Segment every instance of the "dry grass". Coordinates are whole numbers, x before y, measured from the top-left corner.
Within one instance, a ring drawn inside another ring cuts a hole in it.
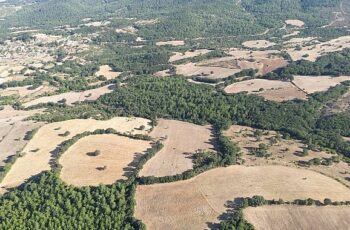
[[[250,127],[234,125],[229,130],[225,131],[225,135],[231,138],[232,142],[237,143],[241,150],[242,155],[241,158],[244,165],[249,166],[278,165],[301,168],[298,163],[299,161],[306,162],[312,159],[317,158],[321,159],[326,158],[330,158],[334,155],[321,151],[308,150],[308,156],[301,156],[303,149],[307,147],[307,145],[298,140],[290,139],[292,140],[281,139],[276,143],[271,145],[271,139],[276,138],[278,133],[271,131],[261,130],[264,134],[259,137],[255,137],[253,133],[257,130]],[[307,168],[321,173],[337,180],[350,187],[350,180],[349,182],[350,174],[349,165],[341,160],[339,163],[334,163],[330,166],[320,165],[314,165]],[[271,156],[267,157],[257,157],[249,151],[256,148],[262,143],[269,146],[267,152]]]
[[[163,176],[174,175],[181,173],[192,168],[192,163],[191,154],[198,150],[207,150],[215,148],[211,142],[212,134],[210,126],[201,126],[185,122],[170,120],[165,120],[161,119],[150,135],[154,138],[161,140],[164,144],[164,148],[145,164],[139,175],[142,176],[155,176],[159,177]]]
[[[285,22],[286,24],[298,27],[303,27],[305,23],[303,21],[295,19],[294,20],[290,19],[291,20],[286,20]]]
[[[136,34],[138,30],[139,29],[134,28],[136,27],[130,26],[128,26],[123,28],[117,29],[116,30],[117,33],[132,34]]]
[[[176,66],[176,70],[177,74],[187,76],[195,76],[197,75],[209,78],[215,79],[219,79],[227,77],[234,74],[241,71],[239,70],[241,69],[232,69],[219,67],[209,66],[205,66],[204,67],[202,63],[194,64],[196,63],[189,63],[185,64],[179,65]]]
[[[112,92],[115,88],[115,84],[111,84],[111,85],[104,86],[99,88],[88,90],[81,92],[69,92],[61,94],[50,96],[41,97],[32,101],[23,104],[24,107],[28,107],[36,105],[43,103],[58,103],[62,101],[63,100],[65,100],[67,105],[72,105],[73,103],[80,102],[88,100],[96,100],[101,96],[107,93],[108,93]]]
[[[266,40],[253,40],[251,41],[247,41],[241,44],[244,46],[250,48],[268,48],[277,44]]]
[[[325,110],[328,114],[331,113],[337,113],[341,112],[350,111],[350,87],[348,91],[349,92],[347,92],[339,98],[334,102],[327,104]]]
[[[279,199],[288,200],[312,198],[318,200],[322,200],[325,198],[341,201],[350,199],[350,194],[349,189],[333,179],[312,171],[280,166],[266,166],[248,167],[236,165],[224,168],[219,168],[208,171],[192,179],[173,183],[138,186],[136,193],[136,203],[135,216],[143,221],[149,229],[187,229],[189,225],[193,229],[204,229],[208,228],[208,223],[218,222],[218,217],[226,211],[225,203],[231,201],[235,198],[242,197],[250,197],[256,195],[261,195],[268,199]]]
[[[211,50],[203,49],[199,49],[201,50],[187,51],[183,53],[176,52],[170,57],[169,62],[172,62],[188,58],[190,58],[203,55],[209,53],[210,51]]]
[[[99,184],[111,184],[120,179],[126,179],[129,173],[131,173],[134,168],[132,163],[135,163],[144,153],[151,146],[149,141],[138,140],[111,134],[105,134],[103,135],[96,135],[84,137],[71,147],[68,150],[60,159],[60,163],[63,167],[60,176],[62,180],[69,184],[76,186],[95,186]],[[99,156],[90,156],[87,154],[97,150],[101,151]],[[100,169],[106,167],[103,171]]]
[[[255,94],[263,97],[268,100],[277,101],[283,101],[297,99],[306,99],[306,94],[302,91],[289,82],[286,82],[274,80],[256,79],[248,80],[232,84],[228,86],[224,89],[226,93],[234,93],[247,92],[250,94]]]
[[[100,76],[101,75],[107,78],[107,80],[116,79],[114,78],[120,77],[118,76],[122,73],[120,72],[114,72],[112,68],[108,65],[104,65],[100,66],[100,67],[98,72],[96,72],[96,76]]]
[[[166,41],[156,42],[156,45],[159,46],[167,45],[176,46],[181,46],[185,45],[185,42],[181,40],[177,40],[179,41]]]
[[[255,208],[251,207],[244,209],[244,216],[256,229],[285,230],[298,230],[302,229],[315,230],[328,230],[332,229],[343,230],[349,229],[350,223],[350,207],[339,207],[331,206],[319,207],[313,206],[309,207],[305,206],[292,206],[285,205],[281,206],[264,206]]]
[[[131,118],[118,117],[105,121],[100,121],[91,119],[83,120],[79,119],[75,120],[71,120],[55,123],[48,124],[40,128],[32,140],[25,147],[22,152],[26,155],[18,159],[13,166],[0,185],[1,188],[8,188],[15,187],[23,183],[31,177],[51,168],[50,165],[51,155],[58,145],[64,141],[69,139],[78,134],[87,131],[93,131],[97,129],[102,129],[113,128],[118,131],[135,134],[145,134],[150,130],[149,120],[140,118]],[[147,128],[143,130],[138,130],[138,128],[143,125]],[[69,135],[65,136],[59,135],[69,131]]]
[[[311,94],[317,92],[327,91],[330,87],[336,86],[342,82],[350,80],[350,76],[330,77],[332,76],[294,76],[294,78],[293,82],[296,86],[304,91],[309,94]]]

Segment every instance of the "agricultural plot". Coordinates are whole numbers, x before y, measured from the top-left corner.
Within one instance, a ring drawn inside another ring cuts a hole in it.
[[[139,118],[131,118],[118,117],[105,121],[101,121],[90,119],[84,120],[78,119],[48,124],[40,128],[34,137],[25,147],[22,152],[25,156],[18,158],[13,166],[0,185],[0,187],[3,192],[8,188],[16,187],[24,182],[31,177],[51,168],[50,164],[53,152],[57,147],[60,144],[78,134],[87,131],[93,131],[97,129],[103,129],[112,128],[122,133],[141,134],[147,134],[150,128],[149,124],[150,120]],[[139,129],[142,125],[146,128],[142,130]]]
[[[326,230],[333,229],[344,230],[348,229],[350,222],[349,215],[350,217],[350,207],[342,207],[330,206],[322,207],[310,206],[312,207],[304,206],[292,206],[284,205],[282,206],[271,206],[253,207],[249,207],[243,210],[245,219],[257,229],[262,229],[281,230],[279,229],[292,230],[306,229],[313,230]]]
[[[214,148],[213,144],[211,126],[201,126],[185,122],[170,120],[165,120],[161,119],[158,124],[150,134],[154,138],[162,141],[164,147],[152,158],[146,163],[140,172],[140,176],[154,176],[159,177],[179,174],[187,170],[192,169],[193,166],[191,156],[194,153],[198,150],[209,150]]]
[[[165,184],[145,185],[137,187],[135,217],[142,220],[149,229],[185,229],[191,226],[191,229],[207,229],[211,223],[217,223],[220,215],[226,211],[225,203],[241,197],[251,197],[255,195],[259,195],[263,196],[267,199],[282,199],[286,201],[311,198],[317,200],[321,200],[329,198],[335,201],[349,200],[350,196],[349,189],[340,183],[330,178],[318,173],[308,170],[294,168],[281,166],[266,166],[248,167],[236,165],[224,168],[218,168],[203,173],[196,177],[189,180]]]
[[[268,100],[277,101],[284,101],[296,99],[301,99],[305,100],[307,98],[305,93],[301,90],[296,87],[291,83],[282,81],[275,80],[255,79],[247,80],[232,84],[228,86],[224,89],[226,93],[235,93],[248,92],[248,94],[253,94],[261,96]]]
[[[62,156],[59,161],[62,166],[62,168],[60,176],[62,180],[69,184],[76,186],[96,186],[100,184],[113,184],[116,180],[127,179],[128,174],[134,169],[133,164],[137,164],[138,160],[151,145],[149,141],[138,140],[111,134],[106,134],[102,135],[93,135],[82,138],[65,152]]]
[[[114,72],[112,68],[108,65],[103,65],[102,67],[101,65],[98,72],[96,72],[96,76],[103,76],[107,78],[107,80],[115,79],[116,78],[122,73],[120,72]]]
[[[185,42],[182,40],[178,40],[176,41],[164,41],[156,42],[156,45],[159,46],[169,45],[172,46],[181,46],[185,45]]]
[[[350,80],[350,76],[330,77],[332,76],[294,76],[294,78],[293,83],[300,89],[304,91],[308,94],[313,94],[311,93],[326,91],[330,88],[335,86],[341,83],[342,82]]]
[[[297,27],[302,27],[306,24],[302,21],[297,19],[288,19],[290,20],[286,20],[285,22],[288,26],[289,25]]]
[[[253,48],[262,49],[271,47],[275,45],[276,45],[276,43],[265,40],[254,40],[250,41],[247,41],[241,44],[244,46],[248,48]]]
[[[195,57],[199,56],[204,55],[210,52],[210,50],[205,49],[201,49],[199,50],[187,51],[183,53],[177,52],[176,52],[170,57],[169,62],[173,62],[184,59],[189,58]]]
[[[96,100],[103,95],[111,92],[115,89],[115,85],[113,84],[109,84],[111,85],[104,86],[99,88],[88,90],[81,92],[69,92],[61,94],[50,96],[41,97],[29,102],[23,104],[23,106],[27,108],[31,106],[33,106],[44,103],[61,103],[69,105],[71,105],[77,102],[80,102],[90,100]]]
[[[224,134],[231,139],[232,142],[237,143],[241,150],[242,155],[241,156],[242,164],[249,166],[279,165],[299,168],[303,167],[321,173],[337,180],[350,187],[350,180],[349,182],[350,174],[349,165],[345,162],[338,160],[328,165],[320,164],[312,164],[308,165],[305,163],[317,158],[320,162],[329,159],[335,159],[338,157],[334,154],[330,154],[323,151],[309,150],[308,149],[307,154],[303,154],[304,149],[307,148],[307,145],[297,140],[292,139],[288,140],[280,138],[281,136],[276,131],[260,130],[249,127],[235,125],[230,127]],[[262,143],[266,146],[266,154],[262,155],[256,152],[256,151]]]

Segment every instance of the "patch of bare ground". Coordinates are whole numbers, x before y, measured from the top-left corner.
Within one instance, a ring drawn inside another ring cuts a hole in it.
[[[188,58],[190,58],[198,56],[204,55],[210,52],[210,50],[205,49],[201,49],[199,50],[187,51],[183,53],[178,52],[174,52],[174,54],[170,57],[169,62],[172,62]]]
[[[340,51],[346,48],[350,48],[350,36],[344,36],[324,42],[319,42],[315,41],[314,44],[308,45],[310,44],[308,44],[301,46],[300,45],[293,42],[288,42],[288,45],[286,46],[286,50],[291,57],[293,61],[304,59],[305,60],[314,61],[319,57],[325,54],[333,52]]]
[[[250,41],[247,41],[242,43],[242,45],[248,48],[257,48],[259,49],[268,48],[272,46],[276,45],[276,43],[265,40],[254,40]]]
[[[138,160],[151,145],[149,141],[137,140],[126,137],[110,134],[105,134],[103,135],[93,135],[82,138],[65,152],[59,161],[62,166],[62,168],[60,176],[62,180],[69,184],[76,186],[95,186],[101,184],[111,184],[120,179],[127,179],[127,176],[133,171],[134,167]],[[99,154],[94,157],[93,153],[99,150]]]
[[[90,27],[101,27],[109,25],[111,22],[109,21],[97,21],[93,22],[86,23],[83,25]]]
[[[235,198],[244,197],[251,197],[255,195],[259,195],[263,196],[267,199],[282,199],[286,201],[311,198],[317,200],[321,200],[329,198],[335,201],[349,200],[350,196],[349,189],[340,183],[330,178],[318,173],[308,170],[294,168],[281,166],[264,166],[248,167],[236,165],[231,167],[213,169],[199,175],[189,180],[163,184],[146,185],[138,186],[136,192],[136,197],[135,217],[143,221],[149,229],[187,229],[189,225],[193,229],[207,229],[209,223],[219,223],[218,217],[226,211],[225,204]]]
[[[154,138],[161,140],[164,145],[163,149],[158,152],[155,156],[148,161],[140,172],[140,176],[154,176],[159,177],[179,174],[187,170],[192,169],[193,166],[191,156],[194,153],[198,150],[205,150],[214,149],[212,141],[212,132],[210,126],[201,126],[185,122],[173,120],[167,120],[161,119],[150,135]]]
[[[305,24],[303,21],[295,19],[291,19],[287,20],[284,22],[288,25],[290,25],[298,27],[303,27]]]
[[[50,164],[53,152],[57,147],[60,144],[78,134],[87,131],[93,131],[97,129],[103,129],[112,128],[122,133],[141,134],[147,134],[150,129],[149,120],[141,118],[133,118],[117,117],[110,120],[102,121],[90,119],[85,120],[79,119],[48,124],[40,128],[34,137],[25,147],[22,152],[25,155],[17,160],[0,185],[1,192],[5,192],[7,188],[13,188],[23,183],[30,178],[38,174],[51,168]],[[140,130],[139,128],[144,125],[146,129]]]
[[[108,93],[112,92],[115,88],[115,84],[111,84],[111,85],[104,86],[99,88],[88,90],[81,92],[69,92],[61,94],[50,96],[41,97],[29,102],[23,104],[23,106],[27,108],[28,107],[36,105],[43,103],[66,103],[67,105],[71,105],[77,102],[80,102],[90,100],[96,100],[101,96],[107,93]]]
[[[55,88],[49,86],[43,85],[31,90],[31,86],[18,87],[14,87],[1,90],[0,91],[0,96],[16,96],[20,97],[22,101],[28,101],[35,98],[36,97],[41,95],[42,94],[53,92],[55,91]]]
[[[189,76],[197,76],[195,75],[206,77],[206,78],[217,79],[225,78],[238,72],[240,72],[240,68],[234,69],[226,68],[210,66],[203,66],[202,64],[190,63],[186,64],[177,65],[176,68],[176,73],[180,75]]]
[[[230,138],[232,142],[237,143],[241,150],[241,154],[242,164],[249,166],[278,165],[309,169],[321,173],[337,180],[350,187],[350,166],[344,161],[334,162],[330,165],[317,165],[303,166],[302,162],[307,162],[313,159],[317,158],[321,160],[324,159],[329,159],[337,156],[323,151],[313,150],[308,150],[307,155],[303,156],[303,149],[308,147],[307,145],[297,140],[292,139],[288,140],[280,138],[281,136],[276,131],[262,130],[258,130],[250,127],[234,125],[230,127],[231,128],[223,133]],[[259,144],[264,144],[268,146],[267,151],[268,156],[260,157],[256,156],[253,151],[259,148]],[[261,133],[258,135],[255,133]]]
[[[337,77],[327,76],[294,76],[294,78],[293,83],[299,88],[309,94],[311,94],[317,92],[327,91],[328,89],[337,85],[341,83],[342,82],[350,80],[350,76],[341,76]]]
[[[38,123],[31,121],[24,121],[24,119],[41,111],[37,110],[29,111],[19,111],[15,110],[8,106],[6,106],[5,109],[0,111],[0,166],[3,166],[8,158],[9,157],[16,154],[18,150],[21,151],[28,141],[24,140],[24,138],[27,132],[39,127],[43,125],[43,123]]]
[[[345,230],[349,228],[350,224],[350,207],[346,206],[345,207],[329,206],[302,206],[282,205],[277,206],[249,207],[243,210],[245,219],[257,229],[263,229],[278,230],[282,229],[287,230],[298,230],[302,229],[315,230],[331,230],[329,229]]]
[[[139,26],[152,25],[157,24],[159,21],[159,19],[150,19],[148,20],[140,20],[135,22],[135,25]]]
[[[334,102],[328,103],[325,109],[325,112],[328,114],[333,113],[337,113],[341,112],[350,111],[350,90],[349,88],[348,92],[343,95],[338,99]]]
[[[261,96],[268,100],[277,101],[283,101],[297,99],[307,99],[306,94],[300,90],[291,83],[282,81],[275,80],[255,79],[247,80],[232,84],[228,86],[224,89],[226,93],[235,93],[248,92],[249,94],[253,94]]]
[[[116,33],[131,34],[136,34],[138,31],[139,30],[132,26],[127,26],[127,27],[116,29]]]
[[[156,45],[159,46],[167,45],[176,46],[181,46],[185,45],[185,42],[182,40],[175,40],[173,41],[164,41],[156,42]]]
[[[154,72],[154,76],[159,77],[164,77],[171,76],[170,71],[171,70],[167,69],[165,70],[159,71],[155,73]]]
[[[100,66],[100,67],[98,72],[96,72],[96,76],[103,76],[107,78],[107,80],[115,79],[116,78],[120,76],[121,72],[114,72],[112,68],[108,65],[104,65]]]

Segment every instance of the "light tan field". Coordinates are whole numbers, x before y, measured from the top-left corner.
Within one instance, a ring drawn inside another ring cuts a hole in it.
[[[116,29],[117,34],[118,33],[131,34],[136,34],[138,30],[134,27],[132,26],[127,26],[129,27],[119,28],[121,29]]]
[[[30,131],[43,125],[43,123],[38,123],[31,121],[22,121],[26,118],[30,116],[40,112],[39,110],[29,111],[17,111],[6,105],[5,109],[0,111],[0,166],[3,166],[5,161],[8,157],[16,154],[16,152],[22,150],[22,149],[28,141],[26,141],[23,139],[26,133]]]
[[[118,76],[122,73],[120,72],[114,72],[112,68],[108,65],[103,65],[102,67],[101,65],[98,72],[96,72],[96,76],[100,76],[101,75],[107,78],[107,80],[116,79],[114,78],[120,77]]]
[[[332,76],[294,76],[294,78],[293,82],[296,86],[304,91],[309,94],[311,94],[317,92],[327,91],[328,89],[337,85],[341,83],[342,82],[350,80],[350,76],[330,77]]]
[[[268,48],[272,46],[276,45],[276,43],[265,40],[254,40],[250,41],[247,41],[241,44],[244,46],[250,48]]]
[[[280,81],[276,80],[256,79],[251,79],[253,80],[248,80],[235,83],[228,86],[224,89],[226,93],[234,93],[247,92],[250,94],[255,94],[263,97],[268,100],[277,101],[283,101],[297,99],[307,99],[306,94],[302,91],[289,82]]]
[[[290,19],[291,20],[286,20],[285,22],[286,24],[298,27],[303,27],[305,24],[303,21],[295,19],[294,20]]]
[[[209,53],[210,51],[211,50],[203,49],[199,49],[201,50],[187,51],[184,53],[174,52],[174,55],[171,56],[169,60],[169,62],[172,62],[188,58],[190,58],[203,55]]]
[[[250,207],[243,210],[245,219],[250,223],[258,230],[268,229],[271,230],[298,230],[302,229],[315,230],[331,230],[329,229],[345,230],[349,229],[350,223],[350,207],[346,206],[341,207],[333,206],[323,206],[319,207],[315,206],[300,206],[284,205],[282,206],[272,206]]]
[[[185,42],[181,40],[177,40],[179,41],[166,41],[156,42],[156,45],[159,46],[167,45],[176,46],[181,46],[185,45]]]
[[[317,200],[321,200],[329,198],[335,201],[342,201],[350,199],[350,190],[340,183],[330,178],[315,172],[307,170],[281,166],[266,166],[248,167],[236,165],[231,167],[213,169],[201,174],[198,176],[189,180],[171,183],[137,186],[136,199],[135,217],[143,221],[146,225],[148,229],[187,229],[189,225],[193,229],[208,229],[208,223],[217,223],[220,215],[226,211],[225,205],[228,201],[232,201],[236,198],[245,197],[251,197],[255,195],[259,195],[263,196],[267,199],[281,199],[288,201],[311,198]]]
[[[24,107],[28,107],[36,105],[43,103],[58,103],[63,100],[65,99],[67,105],[72,105],[73,103],[80,102],[88,100],[96,100],[103,95],[111,92],[115,89],[115,85],[111,83],[111,85],[104,86],[99,88],[88,90],[81,92],[69,92],[61,94],[50,96],[41,97],[32,101],[23,104]]]
[[[0,185],[2,192],[6,191],[6,188],[10,188],[15,187],[23,183],[29,178],[46,170],[50,170],[50,162],[52,159],[52,151],[54,151],[59,144],[67,140],[80,133],[87,131],[93,131],[97,129],[102,129],[113,128],[120,132],[135,134],[147,134],[150,128],[149,124],[149,120],[141,118],[133,118],[117,117],[110,120],[102,121],[90,119],[84,120],[78,119],[48,124],[40,128],[34,137],[26,146],[22,152],[26,154],[17,160]],[[143,125],[147,127],[143,130],[138,130],[138,128]],[[61,135],[68,131],[70,131],[69,135],[65,136]]]
[[[139,26],[150,25],[157,24],[159,21],[159,19],[150,19],[148,20],[140,20],[135,22],[135,24]]]
[[[290,139],[291,140],[282,139],[278,140],[277,143],[271,145],[271,139],[276,138],[278,134],[274,131],[261,130],[264,134],[259,137],[255,137],[254,134],[255,129],[250,127],[234,125],[229,128],[224,134],[230,138],[232,142],[237,143],[241,150],[242,156],[241,154],[242,164],[249,166],[278,165],[301,168],[306,168],[321,173],[337,180],[350,187],[350,181],[346,178],[350,178],[350,166],[345,162],[341,161],[338,163],[334,163],[329,166],[322,165],[305,167],[299,166],[298,162],[305,162],[315,158],[323,159],[324,158],[330,158],[337,155],[330,154],[323,151],[319,151],[309,150],[308,155],[306,156],[299,156],[307,145],[298,140]],[[271,155],[267,157],[258,157],[251,153],[250,150],[258,148],[260,143],[266,144],[268,147],[267,153]]]
[[[296,49],[297,44],[294,44],[294,47],[288,48],[288,45],[286,49],[286,50],[291,57],[293,61],[304,59],[305,60],[314,61],[319,57],[322,55],[333,52],[340,51],[346,48],[350,48],[350,36],[344,36],[329,41],[323,42],[314,42],[318,44],[306,45],[301,47],[301,51]],[[292,44],[294,43],[290,43],[288,44]],[[306,55],[308,56],[303,56]]]
[[[188,64],[177,65],[176,68],[176,73],[180,75],[189,76],[195,76],[197,75],[213,79],[218,79],[225,78],[238,72],[240,72],[240,69],[234,69],[218,67],[210,66],[203,66],[199,64],[193,63],[186,63]]]
[[[15,87],[9,88],[2,90],[0,90],[0,96],[17,96],[21,98],[21,101],[28,101],[45,93],[54,92],[56,89],[53,87],[43,85],[39,87],[34,89],[30,89],[30,86],[19,87]]]
[[[155,156],[148,161],[140,172],[140,176],[155,176],[159,177],[179,174],[187,170],[192,169],[193,166],[191,156],[194,153],[198,150],[209,150],[214,148],[211,138],[212,138],[211,126],[201,126],[185,122],[173,120],[165,120],[161,119],[150,135],[154,138],[161,140],[164,145],[163,149],[158,152]]]
[[[85,137],[81,139],[66,151],[62,156],[59,161],[62,166],[61,179],[67,183],[76,186],[95,186],[101,184],[113,184],[116,180],[127,179],[127,175],[132,172],[134,168],[131,164],[136,162],[144,153],[151,146],[149,141],[138,140],[111,134],[106,134],[102,135],[94,135]],[[86,154],[97,150],[101,151],[100,156],[90,156]],[[99,169],[99,167],[107,167],[103,170]]]
[[[109,25],[111,22],[109,21],[97,21],[93,22],[86,23],[83,25],[90,27],[101,27]]]
[[[294,31],[290,33],[282,36],[283,38],[287,38],[299,35],[300,33],[300,31]]]
[[[154,76],[159,77],[164,77],[171,76],[170,72],[169,74],[169,69],[167,69],[165,70],[159,71],[155,73],[154,72]]]

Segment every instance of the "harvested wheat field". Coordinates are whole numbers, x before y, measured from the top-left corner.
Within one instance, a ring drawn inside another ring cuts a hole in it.
[[[146,225],[148,229],[187,229],[189,225],[193,229],[204,229],[208,228],[208,223],[217,223],[220,215],[226,211],[225,203],[240,197],[251,197],[255,195],[259,195],[263,196],[267,199],[282,199],[286,201],[311,198],[317,200],[321,200],[329,198],[335,201],[350,200],[350,190],[340,183],[330,178],[318,173],[307,170],[281,166],[266,166],[248,167],[236,165],[231,167],[213,169],[199,175],[189,180],[171,183],[137,186],[136,199],[135,217],[143,221]]]
[[[339,162],[334,162],[330,165],[312,165],[308,166],[304,163],[316,158],[321,160],[330,159],[333,157],[337,157],[337,155],[328,153],[324,151],[314,150],[308,150],[308,154],[305,156],[302,155],[304,148],[307,148],[307,145],[298,140],[290,139],[289,140],[281,138],[281,135],[274,131],[268,130],[260,130],[245,126],[234,125],[224,132],[224,135],[230,138],[233,143],[237,143],[241,150],[241,164],[248,166],[280,165],[285,166],[309,169],[326,175],[339,181],[350,188],[350,175],[349,164],[343,161],[339,160]],[[265,144],[267,147],[267,156],[263,157],[259,157],[254,154],[254,150],[259,148],[259,144]],[[260,135],[256,135],[257,131],[260,131]]]
[[[303,21],[295,19],[289,19],[291,20],[286,20],[285,22],[286,24],[298,27],[303,27],[305,24]]]
[[[55,91],[55,87],[48,86],[44,85],[43,85],[31,90],[31,86],[15,87],[8,88],[6,89],[0,90],[0,96],[17,96],[24,100],[29,100],[41,95],[42,94],[53,92]]]
[[[210,50],[205,49],[201,49],[199,50],[187,51],[183,53],[177,52],[176,52],[170,57],[169,62],[172,62],[188,58],[196,57],[199,56],[204,55],[210,52]]]
[[[250,223],[258,230],[262,230],[266,229],[273,230],[298,230],[302,229],[315,230],[331,230],[329,229],[345,230],[349,229],[350,223],[350,207],[324,206],[319,207],[315,206],[302,206],[282,205],[277,206],[249,207],[243,210],[245,219]]]
[[[116,79],[114,78],[120,77],[118,76],[122,73],[120,72],[114,72],[112,68],[108,65],[104,65],[100,66],[100,67],[98,72],[96,72],[96,76],[103,76],[107,78],[107,80]]]
[[[293,83],[299,88],[309,94],[313,94],[311,93],[326,91],[330,88],[335,86],[341,83],[342,82],[350,80],[350,76],[330,77],[332,76],[294,76],[294,78]]]
[[[305,100],[307,97],[305,93],[296,87],[292,84],[293,83],[275,80],[255,79],[251,79],[253,80],[248,80],[235,83],[228,86],[224,89],[226,93],[231,93],[231,94],[235,93],[248,92],[249,94],[253,94],[261,96],[268,100],[277,101],[284,101],[296,99],[301,99]]]
[[[240,68],[234,69],[226,68],[211,66],[203,66],[202,64],[198,63],[199,64],[193,63],[186,63],[188,64],[176,65],[176,73],[180,75],[188,76],[202,76],[208,78],[214,79],[218,79],[225,78],[238,72],[240,72]]]
[[[44,103],[65,103],[68,105],[72,105],[73,103],[80,102],[88,100],[96,100],[101,96],[107,93],[108,93],[112,92],[115,88],[115,84],[109,84],[111,85],[104,86],[99,88],[88,90],[81,92],[69,92],[61,94],[50,96],[41,97],[32,101],[23,104],[24,107],[28,108],[28,107]]]
[[[248,48],[268,48],[272,46],[276,45],[276,43],[265,40],[254,40],[250,41],[247,41],[242,43],[242,45]]]
[[[164,41],[156,42],[156,45],[159,46],[167,45],[176,46],[181,46],[185,45],[185,42],[181,40],[176,40],[178,41]]]
[[[48,124],[40,128],[34,137],[26,146],[22,151],[25,155],[17,160],[0,185],[0,189],[15,187],[23,183],[32,176],[36,175],[46,170],[50,170],[50,161],[52,158],[51,154],[59,144],[67,140],[80,133],[87,131],[93,131],[97,129],[102,129],[113,128],[118,131],[134,134],[147,134],[150,128],[149,120],[141,118],[133,118],[117,117],[110,120],[102,121],[90,119],[85,120],[79,119]],[[146,128],[140,131],[139,129],[142,125]]]
[[[3,166],[5,162],[10,156],[14,155],[23,148],[28,141],[24,140],[25,134],[30,131],[43,125],[43,123],[38,123],[31,121],[24,121],[24,119],[30,116],[40,112],[40,110],[28,111],[23,111],[15,110],[8,106],[7,106],[2,110],[0,112],[0,166]]]
[[[160,139],[164,145],[163,149],[161,150],[152,158],[146,163],[140,173],[140,176],[155,176],[159,177],[179,174],[187,170],[192,169],[192,163],[191,154],[199,150],[207,150],[215,148],[212,143],[212,132],[210,126],[201,126],[185,122],[173,120],[165,120],[161,119],[158,124],[150,134],[153,138]]]
[[[138,158],[143,155],[146,150],[151,147],[150,142],[149,141],[137,140],[126,137],[110,134],[106,134],[102,135],[93,135],[82,138],[65,152],[59,161],[62,166],[61,179],[67,183],[76,186],[95,186],[99,184],[111,184],[120,179],[127,179],[128,173],[131,173],[134,167],[130,164],[137,162]],[[98,156],[88,155],[92,153],[97,150],[101,152]]]

